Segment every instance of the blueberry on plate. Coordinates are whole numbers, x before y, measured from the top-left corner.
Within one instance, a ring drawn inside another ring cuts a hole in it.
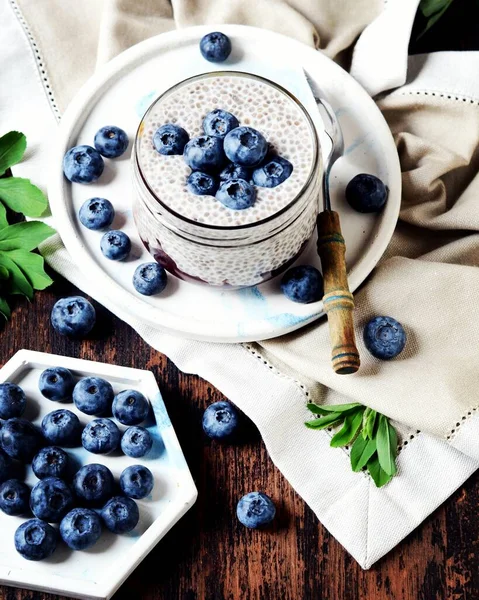
[[[197,195],[207,195],[214,196],[218,188],[218,181],[213,175],[199,171],[194,171],[187,177],[187,187],[190,193]]]
[[[72,398],[77,409],[88,415],[102,415],[110,412],[114,396],[113,388],[109,382],[101,378],[92,376],[80,379],[73,389]]]
[[[189,140],[189,135],[183,128],[175,124],[168,123],[159,127],[153,135],[153,145],[158,153],[164,155],[180,155],[183,153],[185,146]]]
[[[58,447],[52,446],[48,446],[41,449],[34,457],[32,463],[32,470],[38,479],[44,479],[48,477],[53,477],[63,479],[66,474],[69,460],[68,455],[65,451]]]
[[[269,496],[261,492],[251,492],[242,497],[237,504],[237,516],[239,521],[248,528],[255,529],[267,525],[273,521],[276,511],[275,505]]]
[[[114,219],[115,213],[112,203],[108,200],[104,198],[94,197],[85,201],[81,207],[79,213],[79,219],[83,226],[91,230],[100,230],[110,226]]]
[[[372,355],[378,359],[387,360],[391,359],[399,355],[405,347],[406,341],[406,334],[404,328],[398,321],[391,317],[385,316],[373,317],[366,325],[363,334],[365,346]]]
[[[83,466],[75,475],[73,481],[73,488],[77,497],[82,501],[92,505],[103,505],[112,495],[114,487],[114,479],[110,470],[106,466],[94,463]]]
[[[265,157],[268,150],[268,145],[266,140],[260,132],[251,127],[241,126],[230,131],[224,138],[224,151],[228,159],[233,163],[248,167],[258,166]]]
[[[9,456],[0,449],[0,483],[2,483],[8,479],[10,475],[11,467],[12,462]]]
[[[142,499],[148,496],[151,492],[154,486],[154,479],[153,475],[149,469],[142,465],[131,465],[122,472],[120,478],[120,487],[125,495],[131,498],[138,499]]]
[[[323,279],[321,274],[315,267],[308,265],[301,265],[289,269],[283,276],[281,282],[281,289],[284,295],[290,300],[300,303],[309,303],[321,300],[323,293]]]
[[[25,410],[26,406],[26,397],[24,391],[18,385],[8,382],[0,383],[0,419],[9,419],[15,417],[21,417]]]
[[[228,208],[235,210],[242,210],[253,206],[256,198],[256,192],[254,187],[246,181],[241,179],[231,179],[221,184],[215,196],[218,201]]]
[[[51,322],[53,327],[59,334],[74,337],[79,337],[87,335],[92,329],[96,321],[96,313],[92,304],[85,298],[78,296],[73,296],[58,300],[53,307],[51,314]]]
[[[132,279],[134,288],[141,294],[144,295],[149,296],[161,293],[165,288],[167,284],[167,274],[164,268],[156,262],[142,263],[136,268]]]
[[[0,431],[0,445],[3,450],[9,457],[25,462],[29,462],[39,449],[42,443],[42,437],[32,423],[26,419],[12,418],[4,423]]]
[[[59,409],[46,414],[42,421],[41,426],[43,435],[50,444],[71,447],[78,446],[81,433],[82,427],[77,415],[70,411],[65,409]]]
[[[24,558],[28,560],[37,561],[45,559],[52,555],[56,548],[57,542],[57,532],[52,526],[39,519],[31,519],[19,526],[15,533],[14,538],[15,547],[18,553]]]
[[[52,367],[44,370],[41,374],[39,380],[39,389],[43,396],[50,400],[55,401],[62,402],[70,400],[75,383],[72,373],[68,369],[61,367]]]
[[[389,191],[386,185],[376,176],[368,174],[358,174],[347,184],[345,195],[348,202],[353,209],[361,213],[370,213],[379,212],[383,207],[387,200]]]
[[[105,233],[102,237],[100,243],[100,247],[103,254],[107,259],[118,261],[123,260],[128,257],[131,250],[131,241],[128,235],[121,231],[113,230]]]
[[[96,149],[87,145],[81,145],[71,148],[65,155],[63,161],[63,168],[64,174],[69,181],[77,183],[88,184],[97,180],[102,175],[104,168],[104,162],[102,157]]]
[[[17,516],[27,514],[29,510],[30,488],[24,483],[15,479],[10,479],[0,485],[0,509],[6,514],[10,516]]]
[[[219,177],[221,181],[227,181],[233,179],[242,179],[250,182],[251,174],[251,170],[246,167],[232,163],[230,163],[219,173]]]
[[[126,533],[132,531],[136,526],[139,520],[139,510],[137,504],[131,498],[118,496],[113,498],[108,501],[101,511],[101,515],[105,525],[112,532],[118,534]]]
[[[67,513],[61,522],[59,530],[61,537],[70,549],[75,550],[84,550],[91,547],[97,542],[101,535],[102,531],[101,519],[97,513],[91,509],[81,508],[76,508]]]
[[[144,427],[133,426],[126,429],[121,440],[121,448],[124,454],[133,458],[139,458],[145,456],[151,450],[153,443],[151,435]]]
[[[200,51],[202,55],[207,61],[216,63],[225,61],[231,53],[232,47],[229,37],[220,32],[212,32],[203,36],[200,42]]]
[[[33,488],[30,497],[30,507],[36,518],[53,523],[58,523],[73,506],[74,500],[73,494],[70,488],[65,482],[58,478],[53,477],[49,477],[39,481]]]
[[[110,158],[116,158],[122,155],[127,149],[129,142],[129,138],[125,131],[118,127],[114,126],[104,126],[95,134],[94,141],[94,146],[99,153],[105,157]]]
[[[114,397],[112,408],[113,416],[121,423],[125,425],[137,425],[146,419],[149,413],[150,405],[148,399],[141,393],[136,390],[123,390]]]
[[[293,170],[293,165],[287,160],[280,156],[274,156],[253,171],[252,179],[255,185],[262,187],[273,188],[279,185],[289,178]]]
[[[216,171],[224,165],[225,161],[225,155],[223,149],[223,140],[217,137],[209,136],[205,135],[194,138],[187,143],[184,149],[183,156],[186,163],[193,171]]]
[[[221,439],[230,438],[237,430],[239,422],[239,417],[237,409],[228,401],[220,401],[210,404],[204,412],[202,422],[203,429],[207,436],[213,439]]]
[[[239,126],[239,121],[235,116],[228,112],[221,109],[215,109],[206,115],[203,121],[203,129],[206,135],[224,138],[227,133],[233,129]]]
[[[82,446],[88,451],[95,454],[108,454],[119,448],[121,437],[121,433],[117,426],[112,420],[103,418],[93,420],[87,424],[82,433]]]

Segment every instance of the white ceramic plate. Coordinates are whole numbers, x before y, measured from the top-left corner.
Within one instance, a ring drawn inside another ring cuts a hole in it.
[[[14,548],[14,532],[27,518],[7,516],[0,510],[0,529],[2,537],[0,548],[0,584],[41,590],[77,598],[100,599],[110,598],[127,577],[174,524],[183,516],[196,500],[197,491],[165,407],[155,379],[152,372],[25,350],[21,350],[10,359],[0,371],[0,382],[11,381],[21,386],[27,395],[27,407],[24,417],[39,425],[45,414],[59,408],[65,408],[76,413],[84,425],[93,418],[77,411],[72,403],[58,403],[45,399],[38,389],[38,381],[41,371],[51,366],[67,367],[78,378],[92,374],[110,381],[116,394],[123,389],[137,389],[150,399],[153,409],[153,417],[145,424],[154,439],[153,447],[148,455],[140,459],[134,459],[120,454],[108,456],[94,455],[81,448],[66,449],[72,460],[80,465],[91,463],[102,463],[109,467],[117,481],[123,469],[132,464],[143,463],[151,470],[155,478],[155,485],[151,495],[139,501],[140,519],[138,526],[127,535],[115,535],[105,530],[95,546],[86,551],[74,552],[60,541],[52,557],[44,561],[33,562],[23,559]],[[37,480],[29,466],[26,475],[26,484],[33,485]]]
[[[130,280],[137,265],[151,259],[139,240],[131,213],[131,178],[129,153],[116,160],[106,160],[105,172],[97,183],[89,185],[70,184],[62,175],[62,159],[67,149],[78,144],[92,144],[95,132],[104,125],[117,125],[126,130],[132,141],[142,114],[157,95],[185,77],[219,68],[201,58],[197,44],[202,36],[216,28],[208,26],[170,32],[148,40],[124,52],[88,81],[65,112],[52,158],[48,192],[51,206],[59,233],[76,263],[112,302],[149,325],[184,337],[217,342],[240,342],[264,339],[282,335],[310,323],[322,315],[322,302],[302,305],[291,302],[280,294],[278,278],[253,288],[236,291],[224,291],[183,282],[171,276],[167,290],[161,296],[143,297],[134,290]],[[353,292],[373,269],[383,253],[394,231],[399,211],[401,191],[400,169],[396,149],[389,129],[375,103],[353,78],[321,53],[290,38],[265,30],[236,25],[221,25],[220,29],[230,36],[234,49],[231,56],[220,68],[255,72],[273,79],[272,73],[278,72],[279,82],[294,92],[297,81],[286,82],[278,66],[285,55],[299,68],[304,68],[335,109],[344,132],[346,148],[345,155],[334,167],[331,180],[333,208],[340,212],[343,231],[346,242],[350,286]],[[134,247],[131,257],[124,263],[109,261],[102,256],[99,245],[101,233],[87,230],[78,222],[77,214],[82,202],[93,196],[106,197],[114,203],[117,215],[112,227],[124,230],[132,239]],[[388,203],[380,215],[364,215],[354,212],[344,200],[344,189],[351,178],[360,171],[378,175],[391,188]],[[296,263],[320,265],[313,240]]]

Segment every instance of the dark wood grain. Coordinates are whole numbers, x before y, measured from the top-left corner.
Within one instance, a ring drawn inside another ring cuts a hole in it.
[[[90,339],[76,343],[57,335],[49,325],[49,313],[56,298],[78,292],[72,286],[58,279],[50,290],[36,294],[32,305],[20,300],[14,309],[12,319],[0,331],[0,359],[2,364],[18,349],[27,348],[130,366],[151,369],[159,382],[170,415],[199,491],[198,502],[135,571],[116,595],[115,600],[462,600],[477,600],[479,596],[479,517],[479,476],[473,477],[399,546],[369,571],[363,571],[326,530],[271,462],[257,431],[250,425],[245,441],[238,445],[217,445],[204,436],[200,425],[202,412],[209,403],[223,397],[206,381],[180,373],[168,359],[152,349],[129,327],[97,305],[100,324]],[[268,531],[251,531],[237,524],[234,507],[240,496],[251,490],[262,490],[272,496],[277,504],[279,517],[274,527]],[[56,596],[0,587],[0,600],[56,600]]]

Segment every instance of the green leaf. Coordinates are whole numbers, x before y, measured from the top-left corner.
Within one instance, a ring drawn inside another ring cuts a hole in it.
[[[44,213],[47,208],[48,204],[46,197],[40,189],[31,183],[28,179],[13,177],[0,179],[0,199],[12,210],[23,214],[30,217],[39,217]]]
[[[422,0],[420,7],[422,12],[425,17],[429,17],[424,29],[417,37],[418,40],[440,19],[452,2],[454,0]]]
[[[0,230],[8,226],[8,223],[6,215],[6,210],[4,205],[0,202]]]
[[[7,251],[21,248],[28,251],[35,249],[42,242],[55,233],[55,230],[44,223],[39,221],[30,221],[15,224],[0,230],[0,250]]]
[[[10,276],[8,283],[9,292],[12,294],[18,294],[25,295],[30,300],[33,298],[33,289],[23,273],[13,260],[12,260],[4,253],[0,252],[0,265],[8,269]]]
[[[371,409],[365,422],[363,426],[363,436],[366,439],[373,439],[375,436],[375,427],[377,420],[378,413]]]
[[[305,422],[305,424],[308,428],[317,429],[324,429],[332,426],[338,423],[343,420],[345,415],[341,413],[329,413],[328,415],[321,418]]]
[[[361,409],[357,410],[352,413],[347,415],[344,420],[344,424],[340,431],[335,434],[331,440],[330,447],[340,447],[349,444],[355,437],[361,425],[364,407],[361,407]]]
[[[24,154],[26,147],[26,138],[24,134],[16,131],[11,131],[0,138],[0,175],[3,175],[8,168],[20,162]]]
[[[7,269],[3,266],[0,266],[0,280],[7,280],[9,277],[9,273]]]
[[[39,290],[43,290],[54,282],[47,274],[44,269],[44,260],[41,255],[21,249],[17,249],[7,253],[9,258],[11,258],[21,269],[34,289]]]
[[[10,318],[11,314],[10,308],[5,298],[1,297],[0,298],[0,314],[7,320]]]
[[[397,451],[397,436],[394,428],[390,425],[389,420],[382,413],[379,417],[379,422],[376,437],[377,451],[379,462],[381,467],[388,475],[393,476],[397,471],[395,462]]]
[[[363,406],[359,403],[349,403],[351,404],[331,405],[321,405],[319,408],[327,413],[333,412],[337,413],[341,413],[359,407]],[[318,405],[312,405],[316,407]],[[317,413],[320,414],[322,413]]]
[[[357,472],[364,468],[373,455],[376,451],[376,439],[369,440],[365,439],[361,436],[358,436],[351,448],[350,456],[352,471]]]
[[[372,458],[368,461],[367,465],[368,471],[372,478],[377,488],[383,487],[385,485],[391,480],[393,476],[386,473],[381,467],[376,453]]]
[[[316,404],[312,403],[307,403],[307,408],[314,414],[322,415],[326,415],[330,413],[329,412],[325,410],[320,406]]]

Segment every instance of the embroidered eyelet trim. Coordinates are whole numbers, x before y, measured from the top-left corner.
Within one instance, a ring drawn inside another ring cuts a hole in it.
[[[461,101],[465,103],[471,104],[479,106],[479,101],[474,98],[457,95],[438,92],[420,90],[418,91],[402,91],[398,93],[401,95],[420,95],[436,97],[440,98],[444,98],[448,100]]]
[[[34,56],[42,84],[51,109],[57,121],[59,121],[61,117],[61,113],[55,98],[43,57],[32,33],[16,1],[17,0],[9,0],[12,9],[26,36]]]
[[[456,421],[455,427],[451,429],[449,433],[446,437],[446,440],[450,441],[454,439],[460,428],[462,424],[466,421],[476,413],[478,409],[478,407],[473,407],[466,414],[465,413],[457,423]]]

